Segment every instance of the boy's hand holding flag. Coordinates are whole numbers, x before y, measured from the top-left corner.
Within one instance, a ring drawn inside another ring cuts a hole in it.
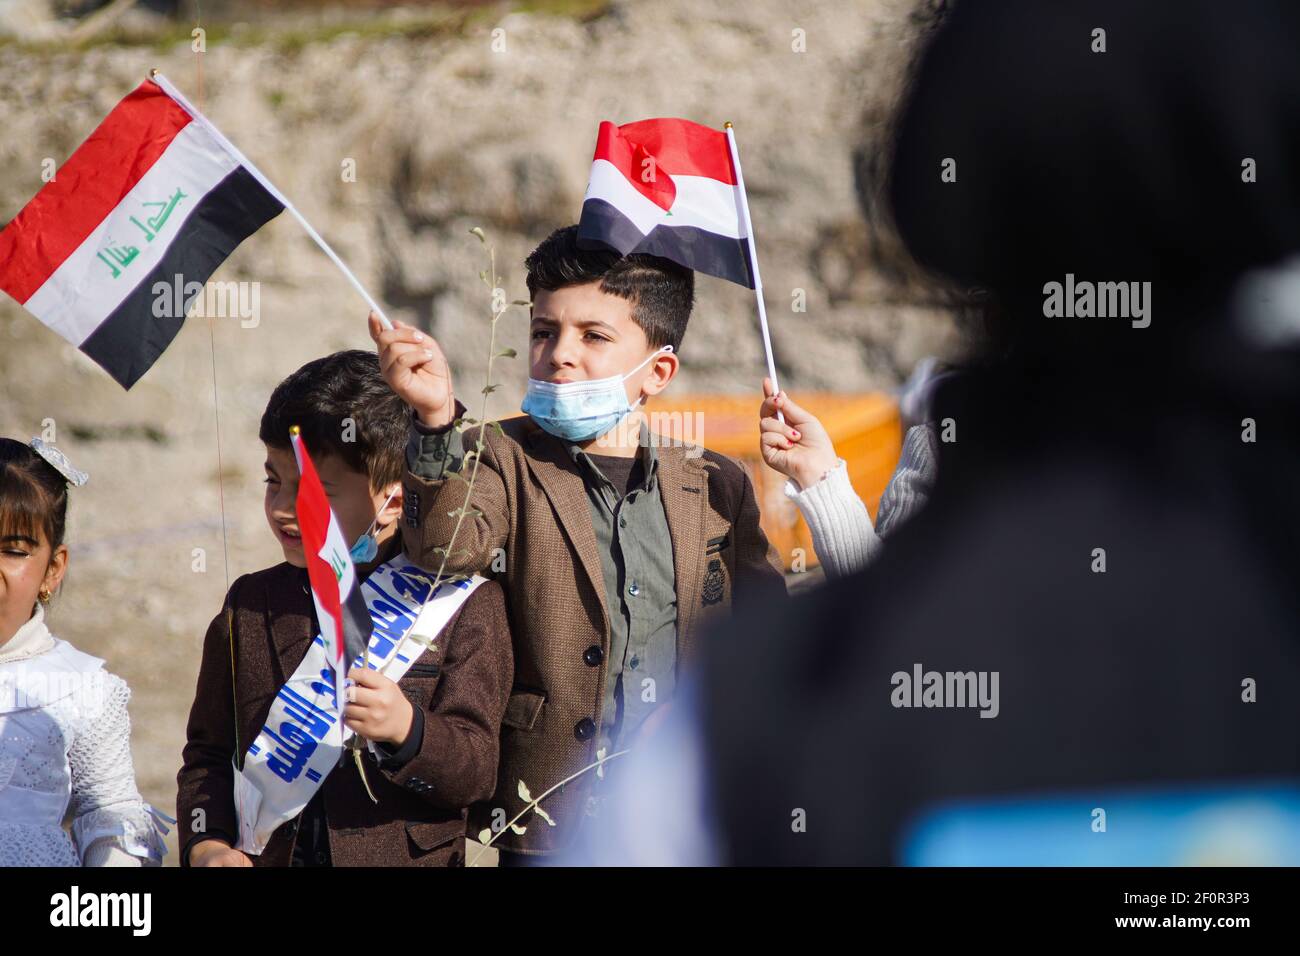
[[[329,659],[334,670],[337,708],[341,723],[368,741],[400,745],[409,733],[413,716],[411,704],[392,680],[366,666],[353,666],[370,644],[373,627],[347,543],[301,435],[295,427],[290,436],[299,469],[296,509],[313,599]],[[344,679],[350,674],[352,686]]]

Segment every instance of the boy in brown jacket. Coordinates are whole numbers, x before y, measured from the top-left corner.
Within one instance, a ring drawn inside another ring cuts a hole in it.
[[[397,683],[368,667],[352,667],[344,723],[375,747],[364,751],[366,778],[378,802],[371,801],[349,750],[327,774],[298,816],[275,828],[260,855],[240,851],[232,757],[243,766],[272,706],[319,633],[295,511],[298,470],[289,442],[289,426],[299,425],[340,527],[350,543],[372,529],[378,552],[355,565],[359,581],[400,553],[401,465],[409,419],[404,403],[385,386],[374,354],[353,349],[310,362],[277,386],[264,413],[259,434],[267,449],[265,515],[284,552],[284,563],[237,579],[207,632],[178,783],[177,807],[182,866],[458,865],[464,862],[467,806],[492,794],[496,778],[499,730],[511,680],[511,643],[502,589],[491,580],[476,587]]]
[[[620,752],[655,725],[708,619],[761,591],[785,592],[780,561],[759,526],[759,510],[750,480],[741,465],[725,456],[656,434],[629,412],[644,398],[661,393],[678,371],[680,345],[693,303],[694,273],[663,258],[580,249],[575,225],[552,233],[527,259],[531,312],[527,415],[486,430],[472,504],[447,563],[458,570],[494,573],[505,585],[514,641],[515,676],[502,727],[500,767],[495,796],[472,810],[471,829],[499,831],[526,806],[520,783],[535,797],[597,760]],[[385,332],[372,314],[370,324],[386,379],[414,410],[407,460],[403,529],[413,561],[436,568],[446,550],[465,485],[455,480],[478,426],[465,438],[452,425],[466,410],[453,396],[450,370],[435,341],[407,325]],[[531,813],[496,840],[504,866],[567,847],[584,815],[599,813],[602,774],[589,770],[544,802],[546,817]]]

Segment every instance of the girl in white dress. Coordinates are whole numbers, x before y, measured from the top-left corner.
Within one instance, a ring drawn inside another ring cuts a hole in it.
[[[67,570],[68,550],[63,542],[69,486],[84,484],[88,476],[72,467],[58,450],[36,438],[30,445],[0,437],[0,866],[134,866],[159,864],[164,854],[162,815],[143,801],[136,787],[129,746],[128,687],[122,679],[105,671],[102,660],[84,653],[49,632],[44,610]],[[66,816],[71,819],[71,833],[62,826]]]

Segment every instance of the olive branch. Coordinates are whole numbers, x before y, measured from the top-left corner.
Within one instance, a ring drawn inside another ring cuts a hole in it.
[[[500,385],[492,381],[493,362],[498,358],[514,358],[518,354],[512,347],[496,351],[497,322],[512,306],[528,306],[528,302],[520,300],[506,302],[495,265],[495,247],[489,244],[482,228],[475,226],[468,231],[487,247],[489,264],[488,269],[480,271],[479,277],[491,289],[491,315],[489,350],[479,419],[463,416],[452,424],[464,433],[466,425],[478,425],[478,435],[471,450],[465,453],[460,470],[448,473],[448,477],[466,483],[465,496],[460,506],[447,514],[457,520],[446,546],[431,549],[442,557],[432,582],[426,602],[434,596],[443,583],[455,583],[469,579],[469,575],[461,573],[446,574],[447,561],[455,553],[454,546],[466,517],[476,517],[483,514],[470,506],[484,445],[484,428],[492,427],[504,436],[500,421],[486,421],[489,397]],[[370,787],[364,768],[360,738],[356,735],[352,743],[354,760],[366,791],[373,803],[379,803]],[[468,479],[463,474],[464,467],[473,460]],[[369,666],[369,648],[367,643],[363,664]]]
[[[532,810],[551,827],[557,826],[554,819],[540,806],[541,802],[569,783],[591,770],[596,768],[598,777],[603,777],[603,764],[631,752],[626,749],[607,755],[602,748],[597,754],[597,760],[591,763],[555,784],[535,798],[531,797],[529,789],[522,779],[518,782],[518,793],[521,799],[528,801],[523,809],[499,829],[496,833],[492,833],[492,828],[484,828],[478,835],[478,841],[483,845],[472,859],[468,861],[467,867],[475,867],[479,860],[499,837],[509,830],[520,836],[526,832],[526,827],[518,826],[518,821]]]

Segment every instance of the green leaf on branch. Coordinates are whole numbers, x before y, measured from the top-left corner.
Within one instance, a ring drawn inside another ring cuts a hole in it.
[[[489,394],[497,390],[501,386],[498,384],[490,384],[484,386],[481,392],[485,395]]]
[[[513,358],[517,357],[517,353],[515,349],[508,347],[497,353],[495,357]]]
[[[476,226],[468,230],[470,234],[475,235],[482,243],[486,244],[487,240],[484,232],[481,227]]]

